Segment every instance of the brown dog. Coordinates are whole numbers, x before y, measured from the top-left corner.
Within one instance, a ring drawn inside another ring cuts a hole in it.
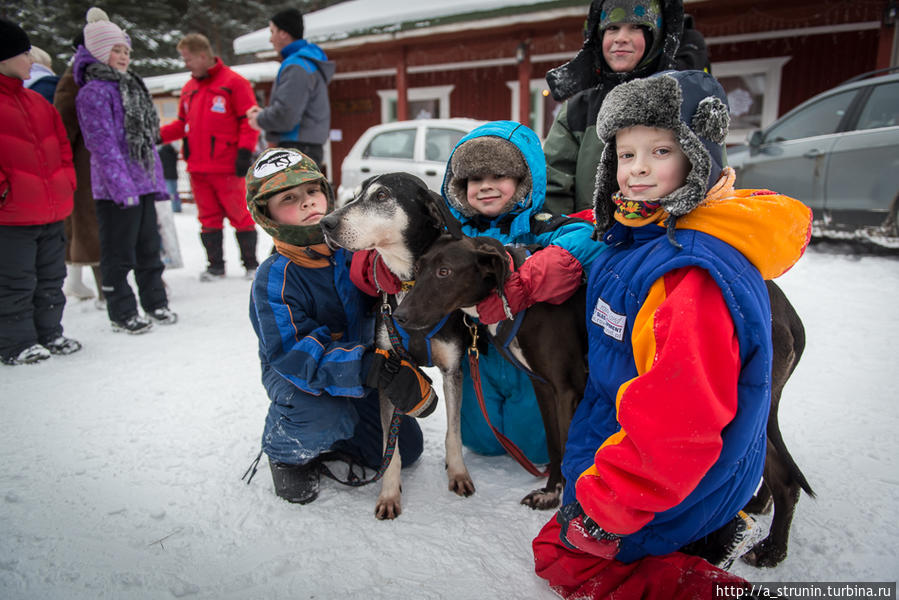
[[[552,508],[558,504],[561,481],[560,465],[570,422],[586,382],[585,358],[586,346],[584,287],[572,299],[558,307],[539,303],[529,308],[517,336],[519,360],[547,382],[532,379],[543,416],[551,465],[550,479],[545,489],[530,493],[522,502],[536,508]],[[759,512],[768,507],[772,498],[775,512],[769,536],[746,554],[746,561],[757,566],[774,566],[786,557],[789,530],[800,488],[814,496],[808,483],[787,449],[779,429],[777,412],[783,387],[799,361],[805,345],[804,329],[797,313],[778,286],[768,280],[772,317],[773,362],[771,407],[767,427],[768,442],[763,484],[758,495],[746,508],[751,512]],[[509,249],[496,240],[486,237],[455,239],[442,235],[419,260],[415,287],[403,300],[394,316],[409,329],[426,328],[454,310],[473,311],[475,305],[495,290],[501,291],[509,270]],[[692,544],[691,552],[717,562],[713,552],[724,546],[711,536],[707,543]]]

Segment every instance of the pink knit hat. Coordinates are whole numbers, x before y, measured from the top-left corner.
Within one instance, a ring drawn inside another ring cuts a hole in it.
[[[131,47],[131,39],[118,26],[110,21],[108,15],[101,8],[91,7],[87,13],[87,24],[84,28],[84,45],[93,57],[104,64],[108,61],[112,48],[119,43]]]

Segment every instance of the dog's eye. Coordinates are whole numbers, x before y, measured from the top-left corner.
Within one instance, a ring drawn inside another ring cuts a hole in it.
[[[386,191],[382,190],[379,190],[376,195],[376,199],[380,201],[384,201],[388,199],[388,195]]]
[[[452,269],[448,267],[439,267],[436,272],[436,276],[439,278],[444,278],[449,277],[452,273]]]

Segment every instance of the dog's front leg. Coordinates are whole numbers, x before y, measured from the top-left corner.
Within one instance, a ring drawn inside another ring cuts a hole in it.
[[[471,496],[475,491],[475,487],[462,457],[461,429],[460,430],[461,411],[462,375],[461,370],[457,365],[456,368],[442,373],[444,384],[444,395],[447,420],[447,426],[445,443],[448,486],[450,490],[461,496]]]
[[[395,519],[401,512],[401,459],[399,449],[399,439],[390,462],[381,479],[381,489],[375,506],[375,516],[379,519]],[[382,450],[386,450],[389,432],[394,410],[394,406],[383,393],[380,393],[380,409],[383,438]]]

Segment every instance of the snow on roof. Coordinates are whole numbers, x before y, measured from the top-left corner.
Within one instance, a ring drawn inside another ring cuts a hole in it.
[[[489,0],[456,0],[449,2],[442,0],[350,0],[304,15],[305,39],[317,43],[340,40],[366,33],[387,33],[409,28],[423,28],[431,26],[434,22],[463,15],[479,13],[490,13],[503,9],[544,4],[548,8],[557,8],[563,6],[578,6],[586,16],[588,3],[582,0],[576,2],[569,0]],[[270,31],[266,28],[235,38],[233,45],[236,54],[247,54],[274,50],[269,41]]]
[[[174,91],[180,91],[190,78],[190,72],[176,73],[142,78],[150,94],[157,94]],[[231,66],[229,67],[253,83],[264,81],[272,81],[277,73],[281,63],[274,61],[268,61],[257,63]]]

